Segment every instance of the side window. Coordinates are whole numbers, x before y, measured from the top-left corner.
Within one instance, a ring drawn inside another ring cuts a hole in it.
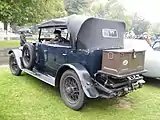
[[[70,41],[70,34],[69,34],[67,29],[63,29],[65,30],[61,30],[61,34],[63,38],[64,37],[66,40]]]
[[[63,29],[59,29],[57,30],[61,31],[61,37],[58,43],[57,41],[55,44],[57,44],[63,46],[71,46],[70,37],[70,32],[69,34],[67,28],[61,28]]]
[[[51,27],[49,28],[42,28],[41,31],[40,39],[42,40],[46,39],[44,40],[49,40],[55,37],[54,34],[55,28]]]
[[[58,27],[49,27],[47,28],[42,28],[41,30],[40,39],[42,42],[42,43],[46,44],[50,44],[55,46],[59,45],[57,46],[63,47],[67,46],[71,47],[70,36],[66,27],[60,27],[62,28]]]

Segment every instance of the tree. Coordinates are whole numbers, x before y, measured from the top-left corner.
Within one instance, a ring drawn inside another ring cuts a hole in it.
[[[89,14],[96,17],[106,18],[107,19],[122,20],[126,23],[126,29],[128,32],[131,28],[132,23],[131,16],[127,15],[125,15],[125,10],[123,6],[117,1],[119,0],[107,0],[109,1],[105,1],[101,3],[101,2],[94,1],[91,5],[89,9],[88,14]]]
[[[133,17],[132,28],[135,34],[138,35],[145,33],[143,32],[148,32],[148,28],[149,29],[151,24],[150,23],[150,22],[139,16],[138,15],[136,12]]]
[[[101,17],[111,19],[120,19],[122,15],[123,16],[124,16],[124,12],[125,10],[123,6],[116,0],[108,0],[103,2],[95,1],[91,4],[89,12],[92,13],[90,14],[97,17]]]
[[[55,18],[57,18],[65,16],[66,14],[64,7],[64,3],[63,0],[48,0],[46,1],[42,0],[38,0],[37,8],[38,8],[37,12],[41,11],[40,12],[41,14],[39,15],[40,19],[41,20]]]
[[[160,23],[155,23],[153,24],[152,24],[150,29],[152,34],[159,34],[160,32]]]
[[[5,23],[16,23],[22,25],[28,23],[38,23],[42,21],[43,19],[47,19],[56,17],[60,17],[65,15],[65,12],[63,4],[63,0],[45,0],[47,1],[41,0],[1,0],[0,9],[0,21],[4,22]]]
[[[64,0],[65,10],[66,10],[68,15],[77,14],[83,13],[82,12],[86,7],[87,9],[88,4],[88,0]]]

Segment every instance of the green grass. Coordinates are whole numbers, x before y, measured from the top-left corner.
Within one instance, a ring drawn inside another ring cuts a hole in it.
[[[3,48],[13,48],[21,46],[20,45],[20,40],[0,40],[0,49]],[[31,42],[31,40],[28,41]]]
[[[18,77],[11,75],[8,69],[0,68],[0,120],[158,120],[160,116],[160,86],[158,87],[151,85],[145,85],[143,88],[133,92],[126,97],[122,98],[109,100],[103,99],[92,99],[88,100],[88,102],[81,111],[77,112],[72,110],[64,105],[58,92],[55,88],[48,85],[26,74]]]
[[[20,41],[18,40],[0,40],[0,48],[11,48],[18,47],[20,45]]]

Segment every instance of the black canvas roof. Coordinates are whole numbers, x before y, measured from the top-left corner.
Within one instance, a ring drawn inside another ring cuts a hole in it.
[[[68,21],[68,17],[63,17],[65,18],[61,18],[53,19],[49,20],[38,25],[40,26],[37,27],[42,28],[48,27],[61,26],[67,26]]]
[[[67,28],[69,33],[71,34],[71,39],[75,41],[77,41],[77,47],[80,49],[95,49],[99,48],[99,49],[103,48],[118,47],[123,47],[123,40],[125,29],[125,23],[121,21],[118,21],[108,20],[92,17],[85,16],[79,15],[73,15],[66,17],[62,18],[52,19],[39,25],[39,28],[48,27],[62,27],[62,26]]]

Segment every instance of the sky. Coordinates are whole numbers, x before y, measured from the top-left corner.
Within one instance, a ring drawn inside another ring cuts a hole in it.
[[[160,0],[119,0],[119,1],[126,9],[129,13],[133,13],[137,12],[140,16],[142,16],[147,20],[148,20],[152,23],[160,22]]]

